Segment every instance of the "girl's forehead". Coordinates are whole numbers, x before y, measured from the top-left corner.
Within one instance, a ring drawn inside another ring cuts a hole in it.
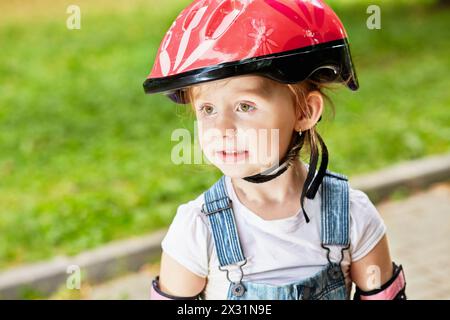
[[[239,76],[213,81],[207,82],[193,86],[192,90],[194,98],[217,94],[219,90],[220,91],[233,93],[243,91],[251,92],[255,94],[264,95],[268,95],[275,85],[274,81],[264,77],[251,75],[252,76]]]

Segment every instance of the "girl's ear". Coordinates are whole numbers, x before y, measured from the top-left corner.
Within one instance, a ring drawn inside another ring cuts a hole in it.
[[[312,91],[307,94],[305,101],[306,105],[303,107],[304,111],[299,113],[296,122],[295,127],[296,131],[304,131],[310,129],[316,125],[322,115],[324,102],[321,93],[318,91]]]

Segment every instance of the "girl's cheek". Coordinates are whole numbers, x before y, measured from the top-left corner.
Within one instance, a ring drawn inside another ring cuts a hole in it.
[[[270,130],[266,132],[259,139],[255,150],[257,154],[259,164],[267,166],[271,166],[276,164],[280,157],[280,146],[279,131],[275,130]]]
[[[206,141],[204,131],[205,133],[205,128],[203,124],[201,122],[197,122],[197,131],[198,129],[197,135],[197,139],[199,143],[201,149],[203,150],[205,149]]]
[[[216,131],[217,131],[211,124],[203,121],[198,121],[197,125],[198,133],[198,139],[201,150],[207,155],[211,154],[213,152],[210,150],[214,144],[215,135],[217,135]]]
[[[212,159],[213,152],[211,151],[212,149],[212,145],[210,141],[202,135],[199,135],[198,140],[199,145],[200,149],[207,159],[211,161]]]

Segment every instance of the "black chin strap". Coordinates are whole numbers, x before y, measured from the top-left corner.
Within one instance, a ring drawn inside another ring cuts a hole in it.
[[[306,222],[309,223],[309,218],[304,208],[304,200],[305,196],[309,199],[314,199],[319,187],[323,180],[324,175],[325,175],[328,163],[328,151],[326,146],[322,139],[318,133],[316,133],[321,149],[322,153],[322,157],[319,169],[316,175],[315,175],[318,159],[318,154],[319,154],[317,146],[312,144],[308,173],[303,187],[301,196],[300,200],[302,209]]]
[[[299,134],[295,133],[294,139],[291,139],[291,143],[285,156],[281,159],[279,164],[272,167],[260,173],[250,176],[242,178],[248,182],[257,183],[261,183],[269,181],[274,179],[286,171],[292,163],[295,158],[298,154],[299,151],[302,147],[304,143],[304,133],[301,137]]]
[[[315,174],[319,156],[319,152],[316,144],[310,143],[311,150],[308,173],[303,187],[301,196],[300,198],[303,214],[308,224],[310,220],[304,208],[304,200],[305,196],[309,199],[314,199],[315,196],[326,172],[328,161],[328,151],[325,144],[319,134],[316,133],[319,143],[321,147],[322,155],[321,163],[316,176]],[[300,150],[303,146],[305,137],[306,134],[300,135],[296,134],[290,146],[289,151],[281,160],[279,165],[276,165],[260,173],[250,176],[242,178],[248,182],[257,183],[263,183],[274,179],[282,174],[286,171],[296,158]],[[312,139],[310,132],[308,135],[310,140]]]

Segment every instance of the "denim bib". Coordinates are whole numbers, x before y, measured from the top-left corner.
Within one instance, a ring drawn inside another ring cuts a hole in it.
[[[225,176],[221,177],[210,189],[205,192],[205,202],[202,207],[202,211],[208,218],[210,224],[216,251],[219,262],[219,269],[227,273],[227,278],[230,283],[228,288],[227,299],[232,300],[298,300],[321,299],[349,299],[349,294],[345,282],[345,277],[342,271],[341,266],[345,250],[349,248],[349,199],[348,180],[346,176],[327,170],[321,185],[322,200],[321,209],[321,245],[327,258],[328,263],[318,272],[310,277],[280,286],[241,280],[243,276],[242,266],[247,262],[241,247],[231,201],[227,193],[225,183]],[[336,246],[340,248],[341,256],[339,261],[330,261],[330,246]],[[240,279],[232,281],[229,276],[230,267],[238,268],[240,272]]]

